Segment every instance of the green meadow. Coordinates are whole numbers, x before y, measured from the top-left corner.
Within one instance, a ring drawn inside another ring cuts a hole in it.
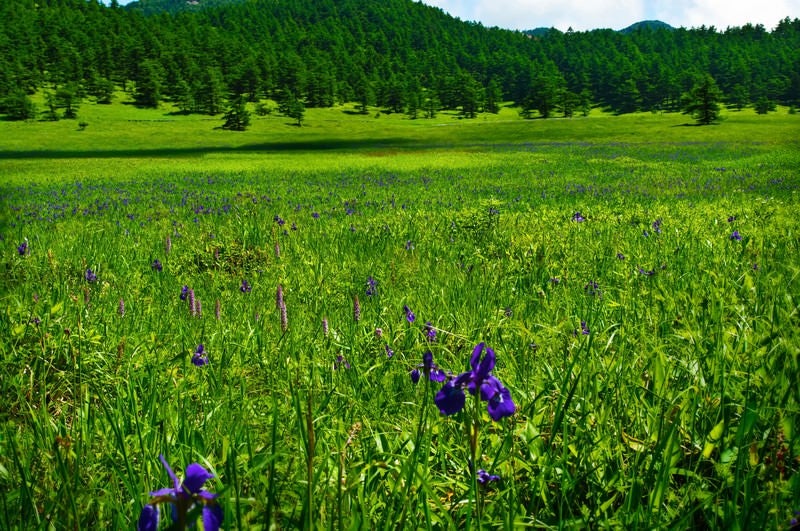
[[[383,113],[356,114],[352,105],[307,111],[302,128],[277,113],[257,118],[246,132],[222,131],[220,118],[84,103],[76,121],[0,123],[0,223],[2,275],[0,328],[0,529],[134,528],[142,510],[159,509],[165,530],[171,521],[168,500],[149,494],[173,483],[158,456],[162,455],[180,479],[194,462],[213,475],[202,487],[219,497],[201,497],[193,487],[189,519],[221,509],[224,528],[417,529],[497,528],[790,529],[800,512],[800,171],[800,118],[784,108],[762,117],[749,110],[723,113],[721,124],[699,127],[680,113],[613,115],[594,110],[587,118],[522,120],[512,107],[470,121],[445,112],[430,120]]]

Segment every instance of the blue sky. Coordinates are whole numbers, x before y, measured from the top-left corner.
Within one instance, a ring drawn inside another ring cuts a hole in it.
[[[720,31],[729,26],[740,26],[749,22],[763,24],[769,31],[784,17],[800,18],[800,0],[421,0],[426,4],[438,7],[463,20],[479,21],[486,26],[497,26],[510,29],[530,29],[538,27],[554,27],[564,31],[571,27],[577,31],[601,28],[621,29],[637,21],[658,19],[677,27],[715,26]]]
[[[729,26],[740,26],[747,23],[762,24],[770,31],[784,17],[800,18],[800,0],[420,0],[426,4],[439,7],[450,14],[463,20],[480,21],[483,25],[522,30],[543,27],[555,27],[565,32],[571,26],[576,32],[600,28],[621,29],[641,20],[661,20],[677,27],[715,26],[720,31]],[[120,4],[126,4],[132,0],[118,0]]]

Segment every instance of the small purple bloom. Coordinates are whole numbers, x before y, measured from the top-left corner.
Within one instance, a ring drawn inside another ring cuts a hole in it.
[[[334,363],[334,369],[336,370],[342,367],[346,369],[350,369],[350,365],[348,361],[341,355],[338,355]]]
[[[661,226],[662,222],[660,218],[653,222],[651,226],[652,226],[654,232],[658,234],[659,234],[663,231],[661,231]]]
[[[581,323],[581,331],[582,335],[590,335],[590,331],[586,322],[582,320]]]
[[[310,215],[315,219],[319,219],[320,215],[318,212],[314,212]]]
[[[209,359],[207,355],[204,350],[204,344],[199,344],[191,360],[194,365],[199,367],[209,364]]]
[[[647,276],[651,276],[655,275],[655,270],[646,270],[641,267],[638,267],[638,272],[643,275]]]
[[[409,323],[413,323],[416,319],[415,315],[407,305],[404,305],[403,309],[406,318]]]
[[[377,282],[373,277],[369,276],[367,280],[367,284],[366,295],[369,296],[373,296],[376,292],[377,286]]]
[[[431,325],[433,324],[429,321],[425,323],[426,337],[429,342],[434,342],[436,339],[436,329]]]
[[[619,254],[618,252],[616,256],[618,260],[624,261],[625,259],[625,258],[624,254],[620,252]]]
[[[390,348],[388,344],[386,344],[385,347],[387,358],[390,358],[394,356],[394,351]]]
[[[240,288],[240,292],[245,293],[250,293],[252,289],[252,287],[245,278],[241,282]]]
[[[571,220],[574,222],[581,222],[585,221],[585,219],[580,212],[575,212],[572,217]]]
[[[282,219],[279,215],[275,215],[274,217],[274,221],[280,226],[282,226],[285,224],[285,220]]]
[[[383,332],[382,328],[378,327],[376,327],[374,333],[377,338],[381,338],[383,334]]]
[[[28,254],[29,250],[28,244],[28,240],[26,239],[17,247],[18,253],[20,256],[24,256]]]
[[[445,381],[446,377],[445,373],[433,361],[433,355],[431,351],[426,351],[423,355],[423,363],[419,364],[416,368],[411,371],[411,379],[414,384],[418,383],[421,374],[424,374],[430,381],[439,382]],[[423,371],[419,371],[421,367]]]
[[[728,223],[731,223],[735,221],[736,220],[736,216],[732,215],[727,218]]]
[[[591,281],[585,285],[584,290],[587,295],[593,296],[597,296],[602,295],[598,285],[595,281]]]
[[[118,308],[118,312],[121,317],[125,315],[125,304],[123,298],[120,298],[119,301]]]
[[[740,241],[742,240],[742,237],[738,230],[734,230],[730,237],[731,240]]]
[[[152,262],[151,267],[154,271],[161,272],[162,272],[163,268],[162,264],[159,259],[156,259]]]
[[[491,475],[483,469],[479,469],[477,473],[477,479],[480,484],[484,485],[488,483],[501,480],[498,475]]]
[[[354,320],[355,322],[359,322],[361,317],[361,307],[359,299],[357,295],[354,297],[353,306],[353,312]]]
[[[556,277],[551,277],[553,278],[550,278],[549,282],[554,285],[558,285],[561,281],[560,278]]]
[[[187,300],[189,289],[188,285],[184,285],[181,290],[180,296],[180,300],[184,300],[183,301]]]
[[[92,283],[97,281],[97,277],[95,273],[91,269],[87,269],[85,273],[85,280],[88,282]]]
[[[407,240],[407,241],[405,244],[405,250],[409,251],[414,249],[414,246],[411,240]]]

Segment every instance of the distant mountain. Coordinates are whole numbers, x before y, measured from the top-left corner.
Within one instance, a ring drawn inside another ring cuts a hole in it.
[[[619,31],[621,34],[628,34],[642,30],[657,30],[661,29],[674,30],[675,28],[664,22],[657,20],[648,20],[637,22]]]
[[[623,29],[619,30],[619,33],[627,35],[638,31],[647,30],[654,30],[663,29],[674,30],[675,28],[664,22],[657,20],[648,20],[637,22]],[[561,31],[555,28],[540,27],[529,30],[523,30],[522,33],[534,38],[543,38],[553,34],[561,34]],[[603,28],[594,28],[599,29]]]

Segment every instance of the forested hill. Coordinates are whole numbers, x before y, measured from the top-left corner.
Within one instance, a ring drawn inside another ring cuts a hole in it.
[[[750,25],[720,31],[714,28],[674,29],[649,25],[623,33],[611,30],[568,32],[550,31],[539,37],[458,20],[438,9],[410,0],[239,0],[188,11],[145,14],[142,9],[129,9],[92,0],[2,0],[0,10],[0,102],[41,90],[70,90],[80,96],[108,102],[117,86],[129,91],[138,105],[153,106],[171,100],[187,112],[219,112],[223,100],[240,94],[251,100],[296,97],[307,106],[327,106],[346,101],[378,106],[397,113],[423,109],[461,109],[467,116],[496,109],[500,101],[514,101],[525,109],[560,109],[598,105],[616,112],[677,108],[680,97],[700,77],[711,74],[729,105],[741,107],[761,98],[788,105],[800,105],[800,19],[777,21],[774,29]]]

